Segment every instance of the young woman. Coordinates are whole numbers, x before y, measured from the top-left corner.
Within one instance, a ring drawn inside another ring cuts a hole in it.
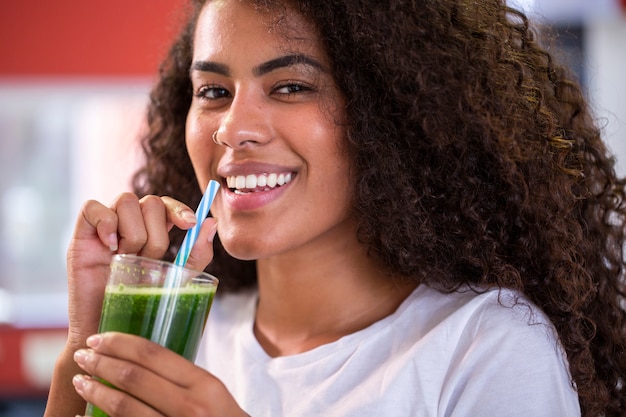
[[[87,400],[114,416],[619,416],[625,406],[626,346],[623,273],[624,189],[578,86],[536,41],[524,16],[496,0],[379,1],[273,1],[213,0],[195,3],[190,20],[162,67],[161,77],[151,96],[145,166],[137,175],[137,195],[123,194],[109,207],[93,201],[84,204],[69,250],[70,324],[67,346],[57,363],[46,416],[81,414]],[[172,259],[184,231],[193,225],[193,209],[210,178],[223,184],[188,263],[192,268],[209,270],[220,278],[220,294],[210,314],[202,352],[195,365],[145,339],[116,333],[96,334],[108,264],[114,252]],[[102,377],[121,389],[110,389],[87,375]]]

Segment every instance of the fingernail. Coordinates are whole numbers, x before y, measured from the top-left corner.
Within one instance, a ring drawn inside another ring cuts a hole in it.
[[[89,347],[94,348],[98,347],[101,341],[101,335],[97,334],[95,335],[93,335],[87,338],[86,342]]]
[[[214,239],[217,231],[217,223],[215,223],[210,230],[209,234],[208,235],[208,242],[213,242]]]
[[[197,220],[195,215],[192,211],[188,210],[183,210],[181,213],[181,215],[182,219],[189,223],[197,223]]]
[[[85,349],[80,349],[75,352],[73,356],[75,362],[79,364],[79,365],[83,365],[86,361],[86,360],[88,353]]]
[[[86,385],[87,383],[85,376],[83,375],[77,374],[79,375],[75,375],[72,379],[72,382],[75,388],[78,393],[83,393]]]
[[[118,238],[116,233],[112,233],[114,234],[110,234],[108,238],[109,249],[113,252],[117,251],[118,249]]]

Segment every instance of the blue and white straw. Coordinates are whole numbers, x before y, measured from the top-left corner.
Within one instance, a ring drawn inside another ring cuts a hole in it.
[[[214,180],[210,180],[206,190],[200,202],[195,214],[196,214],[197,223],[192,228],[188,230],[182,243],[174,263],[179,266],[185,266],[186,263],[192,248],[198,237],[199,231],[202,223],[207,216],[212,203],[220,186],[219,182]]]

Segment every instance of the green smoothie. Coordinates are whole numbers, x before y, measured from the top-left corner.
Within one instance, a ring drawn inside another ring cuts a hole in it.
[[[156,342],[181,355],[192,362],[195,358],[198,346],[216,289],[214,285],[191,284],[180,288],[173,289],[124,285],[120,284],[106,287],[100,324],[98,332],[116,331],[138,335]],[[108,416],[103,412],[90,404],[87,411],[93,416],[102,417]]]
[[[107,287],[105,293],[99,332],[116,331],[138,335],[157,342],[190,360],[195,360],[196,351],[215,292],[215,287],[192,284],[175,290],[149,287],[132,287],[121,284]],[[157,318],[166,323],[167,329],[154,326]]]

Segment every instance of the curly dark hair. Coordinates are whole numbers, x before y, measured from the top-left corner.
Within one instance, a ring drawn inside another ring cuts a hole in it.
[[[409,0],[293,0],[285,1],[256,0],[258,8],[293,7],[314,24],[328,52],[336,82],[345,97],[348,122],[347,146],[356,174],[355,203],[359,238],[391,272],[447,292],[468,284],[478,290],[492,287],[513,288],[523,293],[549,316],[561,338],[584,416],[622,416],[626,407],[626,305],[624,271],[625,180],[616,176],[613,159],[602,140],[599,128],[577,81],[538,43],[538,35],[522,12],[507,7],[502,0],[432,0],[417,2]],[[160,80],[152,92],[148,115],[149,133],[144,142],[147,163],[134,177],[137,194],[170,195],[194,207],[200,199],[199,188],[184,143],[185,118],[193,96],[188,72],[191,63],[193,32],[202,1],[194,1],[189,20],[160,69]],[[221,291],[239,289],[256,284],[256,263],[232,259],[216,239],[216,257],[209,270],[222,278]],[[183,234],[173,230],[170,256],[174,255]]]

